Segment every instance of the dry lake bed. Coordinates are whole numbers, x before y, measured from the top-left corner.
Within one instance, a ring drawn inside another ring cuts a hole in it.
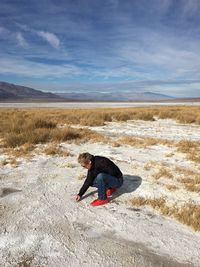
[[[69,156],[47,155],[42,151],[47,144],[38,144],[30,158],[18,157],[15,166],[6,162],[9,156],[1,151],[0,158],[1,163],[0,172],[0,267],[23,266],[74,267],[78,266],[91,267],[99,266],[106,267],[134,267],[148,267],[152,266],[175,267],[200,267],[200,233],[191,226],[183,223],[172,216],[165,216],[159,209],[148,206],[136,206],[131,204],[130,199],[142,197],[146,199],[164,199],[169,207],[177,207],[182,208],[188,204],[200,206],[200,195],[198,191],[190,191],[179,179],[184,175],[195,175],[199,177],[200,171],[199,164],[187,158],[186,154],[179,151],[172,145],[161,143],[139,146],[118,141],[122,136],[147,139],[154,138],[177,142],[181,140],[200,141],[200,126],[193,124],[182,124],[170,119],[161,119],[155,118],[155,121],[130,120],[126,122],[107,122],[104,126],[86,127],[109,138],[109,142],[86,142],[81,144],[71,143],[60,143],[59,148],[70,152]],[[95,155],[103,155],[113,160],[120,168],[124,175],[124,184],[110,199],[109,203],[105,206],[93,207],[89,203],[97,197],[96,189],[90,188],[80,202],[74,202],[73,196],[78,193],[86,175],[86,171],[77,163],[78,154],[87,151]],[[168,174],[158,175],[161,170],[167,170]],[[77,124],[72,127],[82,127]]]

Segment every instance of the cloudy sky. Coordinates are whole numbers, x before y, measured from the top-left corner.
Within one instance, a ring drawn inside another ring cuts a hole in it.
[[[58,92],[75,92],[96,91],[109,92],[148,91],[166,94],[179,97],[200,97],[200,0],[194,0],[58,0],[0,0],[0,80],[27,86],[45,91]]]

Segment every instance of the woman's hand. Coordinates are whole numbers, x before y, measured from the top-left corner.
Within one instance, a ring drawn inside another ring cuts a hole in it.
[[[74,198],[76,202],[80,201],[80,198],[82,198],[78,195],[77,194]]]

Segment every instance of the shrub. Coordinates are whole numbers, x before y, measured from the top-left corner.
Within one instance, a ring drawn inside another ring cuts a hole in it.
[[[164,167],[161,167],[158,172],[153,175],[154,178],[156,179],[160,179],[162,177],[173,178],[173,175],[169,169]]]
[[[79,129],[72,128],[68,127],[60,129],[56,129],[52,130],[51,134],[52,140],[58,141],[59,142],[63,142],[71,140],[78,139],[81,137],[79,130]]]
[[[54,128],[56,127],[56,123],[49,121],[44,120],[44,119],[37,118],[32,121],[31,122],[31,127],[32,129],[37,128]]]
[[[200,141],[196,141],[182,140],[183,141],[179,141],[176,146],[177,146],[177,151],[184,153],[185,153],[188,159],[195,162],[200,163]]]
[[[69,151],[61,149],[57,144],[53,143],[54,144],[50,143],[44,150],[44,153],[48,155],[54,155],[63,156],[67,157],[72,155]]]
[[[136,197],[129,200],[129,203],[134,206],[141,206],[145,205],[150,206],[155,209],[159,211],[162,214],[177,219],[178,221],[191,227],[196,231],[200,231],[200,220],[199,222],[200,214],[200,205],[197,204],[187,203],[180,207],[176,205],[172,206],[167,205],[165,200],[164,198],[152,199],[146,199],[142,197]]]
[[[138,114],[137,112],[136,119],[147,121],[154,121],[155,120],[153,114],[154,113],[146,112],[139,112]]]

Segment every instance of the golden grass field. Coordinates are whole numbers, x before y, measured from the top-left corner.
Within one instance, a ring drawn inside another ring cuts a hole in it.
[[[17,158],[22,156],[31,157],[31,153],[37,150],[37,144],[47,144],[42,151],[48,155],[70,156],[70,152],[64,151],[59,147],[59,143],[64,142],[73,142],[80,144],[88,141],[109,143],[116,147],[126,144],[135,147],[145,148],[153,145],[160,144],[175,147],[176,151],[185,154],[187,159],[198,164],[200,161],[200,141],[191,141],[187,140],[173,141],[155,138],[141,138],[122,136],[117,140],[114,141],[90,129],[80,127],[85,126],[103,126],[106,122],[115,121],[139,120],[152,121],[156,118],[167,119],[173,119],[180,123],[189,123],[200,124],[200,107],[162,107],[140,108],[92,109],[84,109],[80,110],[76,109],[67,110],[59,109],[0,109],[0,147],[3,153],[11,156],[0,164],[3,166],[9,163],[14,166],[17,166]],[[195,230],[200,231],[200,206],[195,204],[186,204],[182,207],[170,206],[165,199],[147,199],[139,197],[130,200],[131,205],[138,206],[144,205],[149,206],[157,210],[164,215],[172,217],[187,225],[192,226]],[[200,192],[200,176],[199,172],[194,171],[183,168],[170,168],[163,163],[160,166],[158,171],[152,175],[153,179],[158,180],[163,177],[169,179],[169,183],[165,185],[167,189],[175,193],[179,188],[180,184],[184,186],[185,190],[192,192]],[[148,172],[150,169],[158,163],[149,161],[144,168]],[[71,127],[78,124],[79,128]],[[174,178],[177,183],[172,183]]]
[[[159,118],[171,118],[181,123],[193,123],[200,124],[200,107],[156,107],[154,108],[134,108],[112,109],[88,109],[80,110],[74,109],[70,110],[56,109],[0,109],[0,129],[1,147],[8,148],[13,148],[25,145],[24,152],[28,151],[33,148],[35,144],[53,142],[69,142],[73,141],[80,142],[85,142],[89,140],[102,141],[104,137],[88,129],[76,129],[69,126],[71,125],[78,124],[84,126],[91,126],[104,125],[105,122],[114,121],[125,121],[133,119],[148,120],[154,120],[155,116]],[[112,145],[129,144],[136,146],[144,147],[146,146],[160,143],[169,145],[174,143],[168,140],[149,138],[140,138],[122,137]],[[184,140],[176,143],[178,151],[186,153],[189,159],[200,163],[200,142],[195,142]],[[63,125],[66,127],[57,127]]]
[[[58,134],[62,131],[55,131],[57,125],[67,125],[76,124],[92,126],[103,125],[105,122],[114,121],[140,120],[154,120],[155,116],[163,119],[168,118],[174,119],[178,122],[183,123],[193,123],[200,124],[200,107],[166,107],[144,108],[136,108],[98,109],[84,109],[80,110],[76,109],[69,109],[65,110],[61,109],[0,109],[0,122],[1,126],[0,131],[0,135],[5,141],[4,145],[10,147],[14,147],[28,142],[33,144],[43,142],[47,142],[52,139],[63,139],[63,134]],[[78,138],[78,134],[73,130],[69,132],[69,136],[66,136],[66,140]]]

